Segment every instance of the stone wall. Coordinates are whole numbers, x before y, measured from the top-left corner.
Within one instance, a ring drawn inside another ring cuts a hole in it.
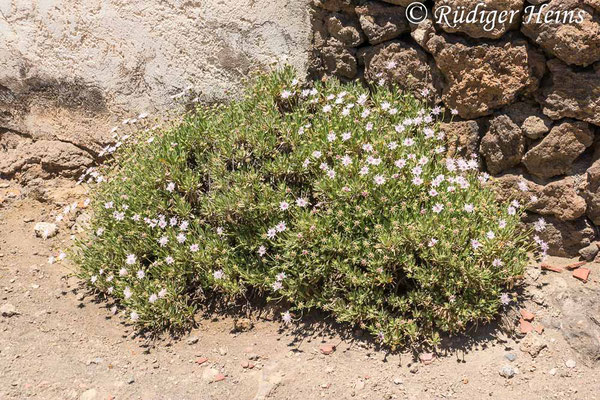
[[[98,154],[111,139],[111,129],[125,119],[148,113],[152,118],[174,107],[173,97],[191,87],[190,93],[207,102],[227,98],[238,93],[243,79],[256,69],[269,69],[272,64],[292,64],[303,74],[307,69],[311,39],[311,25],[307,3],[295,0],[125,0],[38,0],[34,1],[4,0],[0,2],[0,178],[16,178],[24,182],[55,175],[77,176]]]
[[[513,10],[520,16],[511,23],[500,24],[486,32],[481,24],[464,24],[453,28],[443,23],[439,25],[430,18],[416,25],[407,21],[405,9],[413,0],[354,1],[350,0],[314,0],[315,54],[313,69],[318,76],[334,75],[344,79],[385,80],[428,100],[458,111],[458,117],[442,127],[454,141],[449,150],[464,156],[477,155],[485,169],[494,176],[502,197],[514,196],[528,204],[528,222],[535,222],[542,215],[548,226],[539,235],[550,244],[550,253],[563,256],[577,254],[578,250],[594,243],[600,223],[600,127],[600,1],[596,0],[484,0],[486,10]],[[542,14],[553,11],[583,10],[583,23],[554,24],[537,24],[533,17],[529,23],[524,16],[525,8],[532,4],[548,3]],[[430,17],[441,5],[472,7],[476,2],[461,0],[426,1]]]

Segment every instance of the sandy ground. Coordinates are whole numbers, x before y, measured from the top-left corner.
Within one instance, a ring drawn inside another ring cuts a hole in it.
[[[539,266],[532,266],[527,276],[526,300],[521,305],[535,314],[534,324],[546,327],[541,335],[534,331],[516,342],[492,327],[447,342],[430,364],[424,364],[407,353],[389,354],[352,332],[351,328],[326,325],[308,320],[300,327],[282,330],[280,324],[265,318],[254,318],[252,329],[235,333],[233,317],[216,316],[200,319],[199,327],[183,338],[163,338],[152,342],[139,336],[117,316],[112,316],[107,303],[99,302],[82,290],[68,263],[47,264],[48,257],[69,246],[71,232],[63,224],[57,236],[46,240],[35,238],[34,222],[49,221],[82,190],[62,186],[27,195],[9,192],[13,184],[4,182],[0,190],[0,231],[0,307],[14,306],[17,315],[0,315],[0,399],[348,399],[595,399],[600,397],[600,363],[591,360],[595,346],[600,346],[600,336],[594,338],[594,326],[585,334],[567,334],[566,325],[586,325],[588,308],[573,323],[571,312],[555,304],[556,299],[577,299],[575,292],[600,304],[600,265],[592,264],[590,280],[583,284],[569,273],[540,272]],[[337,345],[336,351],[329,355],[321,354],[320,347],[324,343]],[[509,379],[498,373],[502,367],[510,367],[516,375]],[[551,260],[558,265],[569,261]]]

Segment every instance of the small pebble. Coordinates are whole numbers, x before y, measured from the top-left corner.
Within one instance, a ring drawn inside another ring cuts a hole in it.
[[[504,377],[508,379],[512,378],[516,373],[516,372],[513,367],[509,365],[505,365],[500,369],[499,374]]]

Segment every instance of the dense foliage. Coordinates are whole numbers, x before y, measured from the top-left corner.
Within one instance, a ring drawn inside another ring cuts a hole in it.
[[[446,159],[444,135],[436,122],[444,113],[439,107],[429,111],[410,95],[381,87],[369,91],[358,84],[316,83],[314,88],[301,88],[289,69],[258,78],[242,99],[224,105],[200,106],[173,128],[135,135],[117,151],[116,161],[95,189],[91,233],[78,244],[76,255],[82,275],[96,291],[114,297],[132,320],[141,327],[155,330],[185,327],[209,296],[225,299],[243,296],[252,289],[292,307],[282,315],[283,322],[292,323],[308,308],[328,311],[339,321],[360,325],[388,345],[437,344],[440,332],[460,332],[471,322],[490,321],[510,299],[506,292],[520,276],[527,261],[527,235],[519,230],[519,204],[499,204],[482,183],[486,176],[478,173],[476,160]]]

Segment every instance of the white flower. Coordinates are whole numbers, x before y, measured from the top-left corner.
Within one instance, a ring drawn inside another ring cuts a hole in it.
[[[133,311],[132,311],[130,315],[131,320],[133,321],[137,321],[139,318],[139,314],[137,312]]]
[[[373,127],[373,123],[371,122],[370,122],[366,124],[365,129],[367,131],[372,131]]]
[[[325,105],[322,109],[323,112],[325,113],[329,113],[332,109],[331,105]]]
[[[381,185],[385,183],[386,181],[385,177],[381,175],[376,175],[374,178],[374,183],[377,185]]]
[[[368,174],[369,170],[370,169],[366,166],[365,166],[360,169],[359,174],[363,176],[367,174]]]
[[[524,191],[528,191],[528,186],[526,182],[524,181],[519,181],[518,186],[519,190]]]
[[[175,184],[173,182],[169,182],[166,187],[166,190],[169,192],[173,192],[175,188]]]
[[[443,204],[437,203],[433,206],[432,211],[435,213],[439,214],[444,208]]]
[[[54,264],[54,263],[56,260],[54,256],[50,256],[48,259],[48,263],[50,264]]]
[[[486,233],[486,237],[490,240],[495,238],[495,233],[493,231],[489,231]]]
[[[503,265],[503,262],[499,259],[497,258],[493,260],[492,265],[495,267],[499,267]]]
[[[174,263],[174,258],[171,256],[167,256],[165,259],[165,263],[168,265],[170,265]]]
[[[452,115],[458,115],[458,110],[456,109],[452,109],[451,112]]]
[[[162,236],[158,241],[159,245],[162,247],[166,246],[166,245],[168,242],[169,241],[167,237],[166,236]]]
[[[367,159],[367,163],[371,164],[372,165],[379,165],[381,162],[381,158],[377,157],[378,158],[370,156]]]
[[[545,229],[547,224],[544,218],[540,217],[536,222],[535,221],[534,228],[536,232],[541,232]]]
[[[429,194],[430,196],[434,197],[438,195],[438,193],[435,189],[431,188],[433,189],[430,189]]]
[[[283,202],[280,202],[280,210],[283,211],[287,210],[289,207],[289,203],[285,201],[281,201]]]
[[[149,300],[148,300],[151,304],[156,302],[158,300],[158,296],[156,294],[152,294],[149,296]]]
[[[127,299],[131,298],[132,294],[131,289],[128,287],[126,287],[123,292],[124,298]]]
[[[295,200],[297,201],[296,202],[297,206],[302,207],[306,207],[308,204],[307,200],[303,198],[299,198]]]
[[[142,270],[138,270],[137,273],[137,278],[139,279],[143,279],[145,276],[145,272]]]
[[[96,231],[96,235],[98,236],[102,236],[102,235],[104,232],[104,228],[98,228]]]
[[[352,159],[347,155],[345,155],[341,160],[343,166],[347,166],[351,164],[352,163]]]
[[[167,295],[167,290],[168,289],[164,288],[163,289],[162,288],[160,292],[159,290],[158,297],[162,299],[163,298]]]
[[[181,244],[185,242],[186,240],[186,235],[182,233],[179,233],[176,238],[178,242],[179,243]]]
[[[214,279],[218,280],[223,279],[224,275],[224,273],[222,269],[213,272]]]
[[[391,150],[395,150],[398,146],[397,142],[393,141],[388,144],[388,148]]]
[[[327,176],[331,179],[334,179],[336,175],[336,172],[334,170],[330,170],[327,172]]]
[[[361,94],[363,95],[360,95],[357,101],[358,104],[363,105],[364,105],[368,98],[369,97],[365,94]]]
[[[506,222],[503,218],[502,220],[499,220],[499,227],[500,229],[504,229],[506,226]]]
[[[283,283],[282,285],[281,281],[277,281],[272,284],[272,286],[273,290],[277,291],[283,288]]]
[[[197,244],[194,244],[190,245],[190,251],[193,252],[197,252],[199,249],[199,245]]]
[[[510,296],[506,293],[502,293],[500,297],[500,300],[503,305],[508,305],[511,301]]]
[[[399,159],[395,161],[394,165],[398,168],[403,168],[406,164],[406,160],[402,159]]]
[[[110,202],[106,202],[104,205],[105,209],[109,209],[113,208],[114,204],[111,200]]]
[[[434,238],[433,238],[429,241],[428,246],[430,247],[434,247],[438,242],[438,240]]]
[[[98,278],[96,275],[92,275],[94,276],[91,276],[90,280],[93,285],[97,280]]]
[[[277,232],[282,232],[286,230],[286,223],[284,221],[280,221],[278,225],[276,227]]]
[[[351,138],[351,134],[350,132],[346,132],[342,134],[342,141],[346,141],[350,139]]]
[[[286,277],[286,276],[285,272],[282,272],[280,273],[276,276],[277,281],[278,280],[279,281],[283,281]]]
[[[471,245],[473,248],[474,249],[478,249],[481,245],[479,241],[474,239],[471,240]]]
[[[127,269],[123,267],[119,271],[119,276],[122,277],[127,276],[128,274],[128,273]]]
[[[59,260],[63,261],[62,260],[66,259],[67,256],[66,253],[65,253],[61,251],[58,256],[58,260]]]
[[[409,147],[415,144],[415,143],[414,139],[410,138],[406,138],[405,140],[404,138],[403,144],[404,146]]]
[[[403,125],[397,125],[395,126],[395,130],[397,133],[401,133],[404,132],[405,128],[405,126]]]
[[[509,213],[507,214],[512,216],[516,214],[516,210],[513,206],[509,206],[507,212]]]
[[[473,204],[468,203],[470,204],[465,204],[464,209],[467,213],[471,213],[474,211],[474,207]]]
[[[292,317],[289,311],[284,312],[286,313],[282,313],[282,321],[286,324],[287,324],[291,323],[292,319]]]
[[[218,236],[223,236],[224,234],[224,229],[221,227],[217,227],[216,232]]]
[[[373,146],[371,144],[367,143],[362,145],[362,149],[367,152],[372,152],[373,150]]]
[[[412,183],[417,186],[421,185],[423,183],[423,179],[421,177],[417,176],[416,176],[412,179]]]
[[[282,99],[287,99],[292,95],[291,91],[287,90],[283,90],[280,95]]]
[[[332,142],[336,140],[336,134],[332,132],[328,134],[327,139],[330,142]]]
[[[261,257],[265,255],[266,254],[266,250],[265,246],[260,246],[257,252],[258,252],[259,256]]]
[[[269,239],[273,239],[276,235],[277,232],[276,229],[272,228],[267,231],[267,236]]]
[[[317,150],[312,153],[312,156],[317,159],[321,157],[322,155],[322,153],[321,152]]]

